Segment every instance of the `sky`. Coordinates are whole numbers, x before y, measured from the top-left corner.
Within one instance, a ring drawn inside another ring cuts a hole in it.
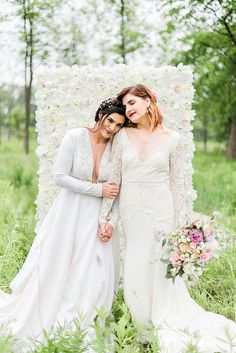
[[[0,56],[0,84],[5,82],[14,84],[24,85],[24,68],[23,64],[22,59],[19,54],[21,47],[18,39],[19,33],[19,23],[16,16],[12,16],[9,20],[5,21],[0,21],[0,43],[1,47]],[[144,5],[143,12],[147,11],[145,16],[149,15],[149,18],[146,18],[150,24],[151,23],[156,24],[156,22],[162,23],[161,19],[157,17],[157,13],[154,11],[150,11],[150,4],[156,2],[146,1],[142,2]],[[0,17],[9,15],[14,13],[15,7],[6,0],[1,0]],[[70,0],[76,4],[81,4],[84,0]],[[153,12],[155,12],[155,16],[153,16]],[[154,41],[156,40],[154,37]]]
[[[22,84],[23,82],[22,76],[23,70],[23,66],[19,59],[19,55],[20,45],[17,38],[18,34],[18,27],[17,18],[13,18],[13,19],[5,21],[0,21],[0,42],[1,46],[0,57],[0,84],[3,82],[10,82],[18,84]],[[8,16],[14,11],[15,7],[11,5],[5,0],[1,0],[0,16]]]

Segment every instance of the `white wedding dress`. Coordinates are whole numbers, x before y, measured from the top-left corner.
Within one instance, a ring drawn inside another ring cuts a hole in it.
[[[185,200],[184,175],[184,168],[182,160],[183,150],[182,139],[177,132],[172,131],[166,139],[160,143],[146,161],[141,163],[137,150],[130,140],[125,130],[123,128],[114,138],[113,147],[112,170],[110,179],[121,183],[119,206],[122,227],[125,239],[124,272],[124,296],[134,319],[144,323],[148,327],[155,327],[162,346],[161,353],[182,353],[187,342],[195,342],[194,336],[197,331],[200,336],[198,346],[201,353],[228,352],[236,352],[236,344],[234,350],[230,349],[228,345],[219,339],[226,339],[224,328],[236,339],[236,323],[220,315],[205,311],[191,297],[182,279],[178,277],[173,285],[172,279],[165,279],[166,264],[160,261],[160,254],[163,232],[167,233],[173,231],[177,224],[184,224],[187,215]],[[101,210],[100,222],[106,221],[112,205],[112,199],[104,199]]]
[[[60,146],[55,168],[55,183],[62,188],[49,211],[37,234],[24,264],[10,285],[13,293],[9,294],[0,291],[0,323],[1,327],[12,333],[19,342],[20,353],[26,345],[25,337],[42,338],[42,331],[51,329],[59,325],[70,324],[73,320],[81,315],[85,316],[82,324],[86,327],[92,323],[97,314],[96,309],[103,307],[109,312],[112,304],[114,291],[114,269],[112,247],[112,243],[102,243],[98,237],[98,219],[102,198],[102,182],[107,180],[110,174],[111,160],[111,141],[108,142],[102,157],[98,179],[98,183],[92,183],[93,159],[89,134],[87,128],[79,128],[68,131]],[[111,218],[110,223],[116,223],[117,213],[115,209],[110,214]]]

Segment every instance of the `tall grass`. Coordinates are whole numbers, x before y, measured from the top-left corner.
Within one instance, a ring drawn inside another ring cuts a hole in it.
[[[236,317],[235,303],[236,283],[236,250],[235,245],[236,219],[236,161],[226,161],[221,151],[212,151],[208,153],[198,150],[194,159],[194,186],[199,196],[195,204],[195,211],[209,214],[215,211],[220,211],[223,224],[227,227],[229,236],[226,250],[219,260],[212,261],[196,286],[191,289],[191,294],[205,309],[222,314],[232,319]],[[35,221],[34,215],[35,211],[34,201],[37,193],[37,159],[33,152],[36,143],[31,143],[32,149],[29,157],[23,154],[22,147],[16,139],[9,142],[5,141],[0,147],[0,283],[0,287],[9,292],[9,283],[21,266],[33,241]],[[128,309],[123,300],[123,294],[120,290],[114,303],[112,313],[106,320],[106,324],[104,328],[104,312],[100,312],[93,328],[94,336],[91,344],[87,343],[87,334],[82,328],[79,321],[75,321],[75,330],[60,328],[55,334],[46,333],[44,344],[35,342],[34,353],[71,352],[89,352],[89,347],[98,353],[106,353],[110,352],[121,353],[158,353],[160,347],[157,335],[152,332],[145,332],[145,329],[133,321]],[[11,337],[3,335],[0,339],[0,352],[11,353]],[[184,353],[199,353],[197,346],[194,342],[190,342]],[[148,341],[144,338],[148,336]]]
[[[221,150],[215,150],[206,154],[206,153],[198,149],[195,155],[193,166],[194,164],[195,172],[193,178],[194,185],[197,191],[198,197],[194,205],[195,210],[204,213],[210,213],[217,210],[222,213],[222,219],[225,225],[231,229],[236,234],[236,161],[226,160],[224,154]]]
[[[9,290],[8,286],[12,278],[14,277],[21,266],[28,252],[34,237],[35,215],[35,207],[34,202],[37,191],[37,159],[32,150],[30,155],[27,156],[23,153],[22,148],[18,140],[13,139],[10,141],[5,141],[0,147],[0,238],[0,287],[6,291]]]
[[[191,293],[198,303],[202,305],[207,310],[222,314],[236,321],[236,225],[236,161],[232,161],[226,160],[223,151],[215,149],[207,154],[201,150],[197,150],[194,160],[194,165],[195,171],[193,180],[196,191],[197,189],[198,197],[194,205],[195,210],[199,212],[210,214],[214,211],[218,211],[221,214],[220,219],[228,231],[228,237],[227,246],[224,254],[217,260],[212,261],[196,286],[191,289]]]

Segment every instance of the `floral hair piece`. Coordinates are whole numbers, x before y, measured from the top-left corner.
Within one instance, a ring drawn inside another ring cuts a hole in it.
[[[109,108],[114,105],[118,104],[119,103],[117,99],[118,98],[113,97],[108,99],[107,99],[102,102],[99,107],[99,110],[103,110]]]

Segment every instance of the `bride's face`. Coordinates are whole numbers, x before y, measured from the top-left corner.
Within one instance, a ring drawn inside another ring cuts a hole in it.
[[[127,93],[129,94],[125,95],[122,101],[126,109],[126,114],[129,119],[134,123],[138,123],[141,119],[145,117],[147,113],[147,109],[151,101],[147,98],[143,98]]]
[[[102,123],[100,128],[100,132],[104,138],[108,139],[119,131],[123,125],[125,121],[125,117],[124,116],[117,113],[111,113],[109,116],[105,117],[105,118]]]

